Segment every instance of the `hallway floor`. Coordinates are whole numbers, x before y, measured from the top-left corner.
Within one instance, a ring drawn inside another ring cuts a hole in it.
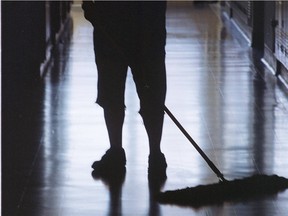
[[[18,215],[33,216],[100,216],[104,215],[159,216],[189,215],[264,216],[287,215],[288,190],[271,197],[237,203],[225,203],[215,206],[207,206],[197,209],[172,205],[163,205],[156,202],[149,188],[147,176],[148,158],[148,143],[141,117],[138,113],[139,103],[130,72],[127,79],[126,102],[127,106],[123,137],[123,142],[127,158],[127,170],[125,178],[119,187],[114,187],[101,180],[93,179],[91,165],[93,161],[98,160],[107,149],[109,145],[102,109],[95,103],[97,75],[94,59],[92,36],[92,27],[83,17],[81,8],[74,5],[72,14],[74,25],[72,40],[66,54],[57,65],[58,69],[49,73],[45,76],[43,92],[37,99],[37,106],[32,109],[36,120],[26,120],[26,124],[16,125],[14,140],[27,145],[10,154],[12,158],[16,158],[12,164],[12,195],[6,191],[2,196],[17,196],[12,199],[18,206],[9,205],[16,210],[8,216]],[[166,105],[173,113],[227,179],[246,177],[255,173],[276,174],[288,178],[288,92],[284,89],[271,72],[257,60],[257,56],[245,42],[236,39],[232,26],[221,19],[219,8],[216,4],[196,8],[191,2],[169,3],[167,13],[167,56],[166,60],[168,87]],[[218,181],[217,177],[166,114],[162,142],[162,149],[166,156],[168,165],[167,172],[168,177],[161,191],[180,189],[201,184],[210,184]],[[62,64],[64,59],[68,60],[66,64]]]

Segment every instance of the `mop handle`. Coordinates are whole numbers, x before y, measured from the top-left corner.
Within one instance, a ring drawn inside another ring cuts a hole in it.
[[[220,181],[227,181],[224,177],[224,176],[214,164],[207,156],[193,139],[184,128],[176,118],[169,110],[165,105],[164,110],[166,114],[167,114],[180,130],[186,137],[199,153],[207,163],[214,172],[218,177]]]

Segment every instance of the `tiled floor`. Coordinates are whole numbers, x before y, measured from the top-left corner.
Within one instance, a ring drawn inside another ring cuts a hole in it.
[[[74,33],[66,57],[67,63],[64,70],[63,62],[55,66],[59,68],[45,76],[43,92],[39,91],[35,100],[28,101],[19,113],[29,113],[28,119],[23,116],[23,121],[9,125],[13,130],[13,141],[18,151],[13,152],[12,147],[6,147],[10,153],[2,158],[13,160],[5,163],[5,168],[10,167],[9,175],[5,176],[6,184],[2,195],[4,215],[54,216],[131,215],[168,216],[173,215],[229,215],[246,216],[259,215],[264,216],[287,215],[288,191],[267,198],[239,203],[225,203],[219,206],[209,206],[198,209],[180,207],[175,205],[161,205],[155,201],[149,188],[147,176],[148,147],[146,134],[138,111],[139,107],[134,85],[130,73],[127,80],[126,101],[127,107],[123,138],[127,159],[127,172],[123,182],[113,186],[92,178],[90,165],[93,161],[100,158],[108,147],[108,139],[101,108],[95,104],[97,76],[92,45],[92,27],[84,20],[81,8],[73,6]],[[288,91],[281,88],[273,75],[257,61],[256,55],[246,44],[236,40],[230,24],[224,25],[217,5],[195,8],[191,2],[173,3],[169,2],[167,13],[167,57],[168,91],[166,104],[204,151],[224,174],[227,179],[231,179],[248,176],[255,173],[277,174],[288,178],[288,132]],[[217,182],[217,177],[170,119],[166,115],[162,143],[168,164],[167,174],[168,178],[162,190],[170,190]]]

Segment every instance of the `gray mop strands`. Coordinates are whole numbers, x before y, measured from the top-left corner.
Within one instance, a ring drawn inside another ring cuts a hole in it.
[[[249,177],[241,179],[237,179],[230,181],[226,180],[223,175],[219,170],[207,156],[193,139],[166,106],[164,109],[166,113],[195,148],[202,157],[218,177],[220,181],[217,183],[209,185],[202,185],[195,187],[183,189],[172,191],[163,192],[159,194],[158,199],[160,203],[174,204],[195,207],[199,207],[203,206],[208,205],[220,204],[227,201],[233,202],[242,201],[274,194],[284,190],[288,188],[288,179],[274,175],[256,175]]]
[[[182,189],[171,191],[162,192],[158,195],[157,199],[160,203],[165,204],[173,204],[183,206],[189,206],[194,208],[198,208],[209,205],[219,205],[225,202],[242,202],[260,198],[273,195],[285,190],[288,188],[288,179],[274,175],[256,175],[241,179],[236,179],[232,181],[226,181],[208,185],[201,185],[194,187]]]

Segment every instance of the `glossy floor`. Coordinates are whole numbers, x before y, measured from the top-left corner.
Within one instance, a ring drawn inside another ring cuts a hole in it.
[[[14,186],[16,197],[12,199],[17,205],[10,204],[5,210],[11,210],[10,215],[48,216],[137,215],[163,216],[178,215],[227,215],[248,216],[257,215],[266,216],[287,215],[288,191],[267,198],[238,203],[227,203],[217,206],[207,206],[199,209],[185,208],[174,205],[161,205],[155,201],[149,188],[147,177],[148,147],[146,134],[138,111],[139,103],[131,75],[127,79],[126,102],[127,107],[123,138],[127,159],[127,173],[121,185],[114,187],[100,180],[95,180],[91,175],[91,164],[94,160],[99,159],[108,147],[108,139],[103,117],[102,109],[95,104],[97,76],[92,45],[92,27],[84,18],[80,7],[74,4],[73,13],[74,28],[71,44],[68,48],[67,53],[58,66],[58,70],[53,71],[45,76],[43,94],[38,96],[37,103],[32,112],[36,120],[27,120],[14,126],[15,140],[23,144],[19,151],[11,153],[11,158],[18,158],[12,164],[11,184],[17,182]],[[287,91],[283,89],[273,75],[257,60],[257,56],[245,42],[237,40],[232,26],[221,19],[218,4],[196,8],[191,2],[168,3],[167,18],[167,68],[168,90],[166,104],[205,152],[228,179],[250,176],[255,173],[277,174],[288,178],[288,132],[288,100]],[[217,177],[170,119],[166,115],[162,143],[162,149],[166,156],[168,167],[167,172],[168,178],[161,191],[170,190],[217,182]],[[27,105],[27,110],[32,109],[32,103]],[[6,192],[3,196],[14,196]]]

